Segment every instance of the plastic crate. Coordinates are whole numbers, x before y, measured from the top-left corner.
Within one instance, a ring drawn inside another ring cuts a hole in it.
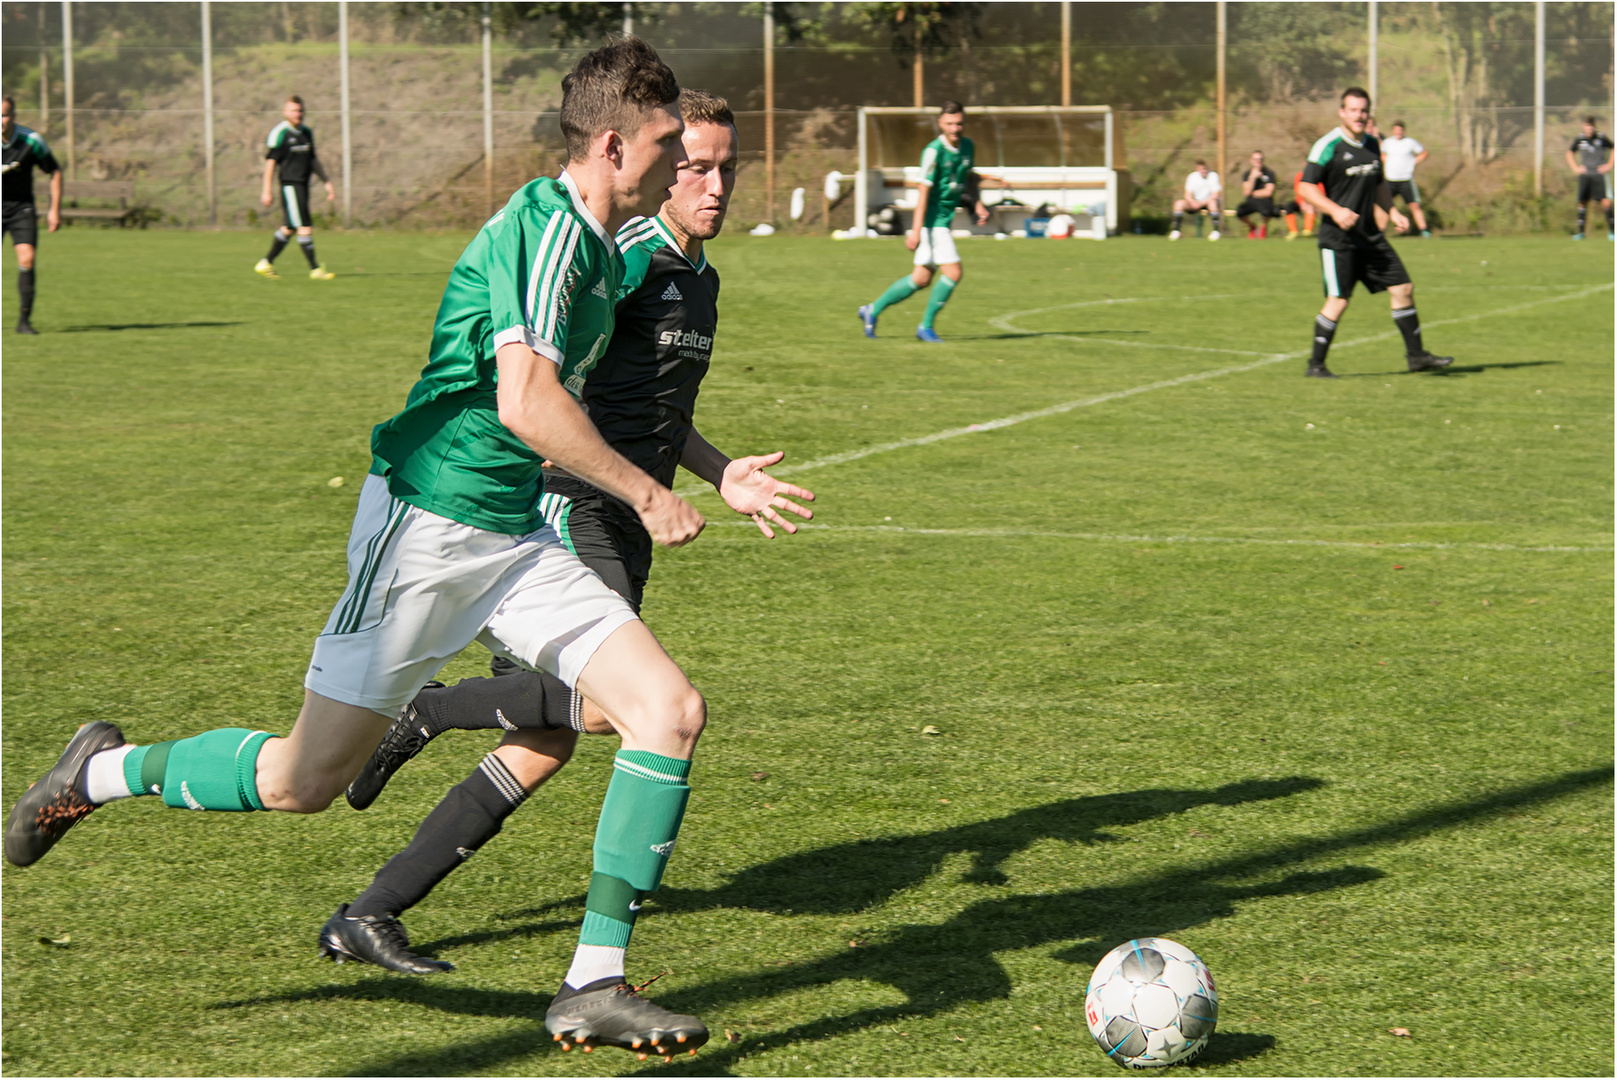
[[[1048,227],[1050,221],[1050,217],[1030,217],[1023,222],[1027,238],[1047,238]]]

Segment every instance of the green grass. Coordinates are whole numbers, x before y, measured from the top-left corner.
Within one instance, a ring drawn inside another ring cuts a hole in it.
[[[705,1016],[716,1044],[675,1066],[555,1052],[541,1021],[573,946],[612,740],[585,740],[574,763],[406,920],[416,942],[460,969],[421,982],[316,961],[314,935],[490,745],[478,735],[438,741],[366,814],[201,816],[136,799],[94,814],[37,868],[4,870],[4,1070],[9,1074],[1114,1074],[1083,1028],[1082,993],[1092,963],[1130,936],[1168,935],[1199,951],[1220,979],[1220,1030],[1197,1074],[1610,1074],[1612,1069],[1611,250],[1600,243],[1483,240],[1404,242],[1431,348],[1460,358],[1446,377],[1404,375],[1396,337],[1335,350],[1339,383],[1304,381],[1300,359],[1118,397],[1006,427],[807,470],[820,528],[767,543],[743,522],[717,520],[695,545],[658,555],[646,617],[711,702],[679,856],[638,930],[629,961],[663,1003]],[[418,368],[457,235],[321,235],[333,281],[253,279],[260,235],[70,231],[43,243],[36,339],[5,337],[5,802],[51,763],[75,723],[110,718],[143,743],[236,723],[284,732],[296,710],[308,647],[344,583],[342,552],[372,425],[398,407]],[[974,243],[936,348],[909,338],[923,298],[890,312],[875,343],[860,338],[852,312],[905,268],[897,243],[735,238],[714,246],[724,317],[700,428],[730,453],[785,449],[799,463],[1305,349],[1318,295],[1316,251],[1304,243]],[[1343,343],[1392,330],[1383,299],[1358,296],[1337,337]],[[475,674],[484,659],[468,652],[448,674]]]

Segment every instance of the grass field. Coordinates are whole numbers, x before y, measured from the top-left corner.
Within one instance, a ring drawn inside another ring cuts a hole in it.
[[[1446,376],[1406,376],[1384,298],[1358,297],[1338,333],[1333,384],[1300,378],[1318,293],[1316,249],[1304,243],[974,242],[938,348],[910,338],[923,297],[889,313],[877,342],[861,338],[852,312],[904,270],[898,244],[734,237],[709,251],[724,277],[719,345],[698,416],[703,433],[732,453],[784,449],[819,496],[814,529],[768,542],[702,494],[714,522],[694,546],[658,555],[646,617],[711,703],[680,849],[630,948],[630,968],[665,1005],[705,1016],[716,1042],[672,1067],[609,1051],[561,1056],[541,1028],[581,919],[593,827],[615,741],[597,738],[471,862],[405,918],[416,944],[460,970],[421,981],[317,961],[314,935],[490,746],[491,736],[440,739],[365,814],[194,816],[136,799],[93,814],[36,868],[4,870],[4,1072],[23,1074],[1113,1075],[1082,1023],[1082,989],[1101,954],[1135,935],[1171,936],[1200,952],[1220,980],[1221,1024],[1198,1075],[1612,1073],[1612,249],[1551,239],[1404,242],[1430,347],[1459,358]],[[76,723],[109,718],[142,743],[233,724],[285,731],[296,710],[308,647],[344,584],[343,550],[373,424],[394,412],[414,379],[458,235],[322,235],[332,281],[254,279],[261,235],[71,230],[43,244],[36,340],[5,336],[5,804],[52,762]],[[477,674],[485,657],[467,653],[448,674]]]

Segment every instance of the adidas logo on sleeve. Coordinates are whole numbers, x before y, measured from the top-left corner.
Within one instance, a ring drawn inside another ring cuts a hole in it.
[[[674,283],[671,282],[661,295],[661,299],[667,301],[680,301],[684,299]]]
[[[607,298],[607,291],[604,279],[598,281],[591,291],[593,295],[604,299]]]

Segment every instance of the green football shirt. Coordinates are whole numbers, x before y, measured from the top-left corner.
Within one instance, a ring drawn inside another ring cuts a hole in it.
[[[951,147],[941,135],[927,145],[923,153],[920,170],[920,182],[932,184],[928,191],[924,222],[927,227],[947,226],[951,224],[961,194],[974,164],[974,143],[968,138],[961,136],[958,147]]]
[[[373,473],[384,477],[395,498],[464,524],[503,534],[522,535],[540,527],[541,458],[502,424],[498,418],[496,350],[517,341],[557,364],[562,385],[577,398],[613,333],[615,296],[625,269],[615,242],[585,206],[566,172],[559,178],[541,178],[523,186],[479,232],[453,268],[435,322],[428,362],[401,412],[372,431]]]

